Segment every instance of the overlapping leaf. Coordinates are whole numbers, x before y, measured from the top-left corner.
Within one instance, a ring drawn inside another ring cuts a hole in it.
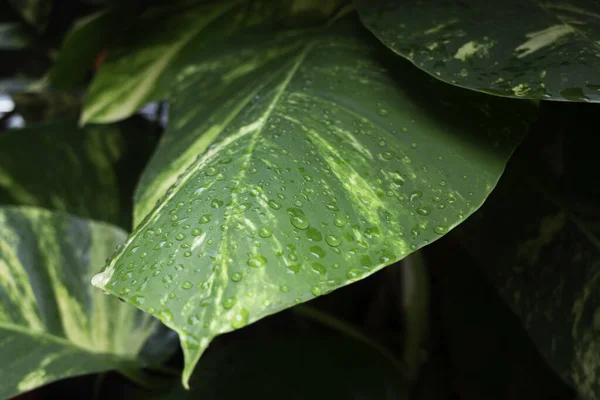
[[[551,129],[544,129],[532,142],[533,146],[526,149],[528,164],[513,164],[486,205],[461,230],[467,244],[481,265],[489,274],[504,298],[518,316],[541,352],[555,370],[578,389],[584,398],[600,399],[600,247],[597,202],[598,197],[595,153],[598,143],[596,135],[586,135],[585,127],[597,117],[593,108],[576,115],[569,130],[553,137]],[[547,115],[548,121],[557,125],[556,120]]]
[[[118,125],[106,126],[88,126],[81,130],[74,121],[34,125],[29,128],[5,131],[0,134],[0,204],[28,205],[62,211],[83,217],[110,222],[128,228],[130,224],[131,200],[132,193],[129,189],[134,183],[154,142],[148,132],[150,124],[132,120]],[[124,157],[126,174],[121,170]]]
[[[365,25],[389,47],[438,79],[463,87],[503,96],[570,101],[600,101],[600,81],[597,71],[600,66],[600,7],[597,2],[589,0],[580,1],[516,0],[487,2],[469,0],[459,3],[437,0],[424,1],[420,0],[397,1],[393,0],[357,0],[356,4]]]
[[[303,302],[367,276],[442,236],[478,208],[492,189],[504,167],[504,163],[520,139],[535,108],[529,102],[520,103],[460,90],[437,82],[391,54],[366,35],[353,15],[326,30],[273,30],[265,3],[252,2],[253,7],[236,10],[238,24],[223,25],[217,22],[183,48],[172,65],[186,65],[171,83],[172,108],[168,130],[140,185],[137,216],[150,212],[107,266],[94,280],[94,284],[157,316],[180,334],[186,360],[184,384],[211,339],[298,303]],[[112,71],[139,59],[137,53],[130,52],[112,60]],[[113,98],[114,90],[100,91],[106,80],[96,84],[95,100]],[[92,100],[87,115],[95,115],[100,108]]]
[[[0,373],[2,380],[0,387],[0,398],[5,399],[58,379],[112,369],[127,369],[132,367],[137,353],[155,325],[155,320],[132,307],[93,288],[89,283],[93,274],[118,243],[125,239],[126,233],[112,226],[29,207],[1,207],[0,212]]]

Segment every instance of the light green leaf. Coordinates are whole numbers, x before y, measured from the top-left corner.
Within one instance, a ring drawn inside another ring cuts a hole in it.
[[[512,163],[488,202],[460,231],[479,264],[486,270],[501,294],[517,315],[540,351],[552,367],[578,390],[584,398],[600,399],[600,238],[597,188],[596,166],[597,136],[578,134],[596,120],[597,110],[593,108],[578,113],[566,132],[549,114],[544,117],[551,124],[531,139],[532,146],[524,148],[519,162]],[[551,151],[555,144],[558,151]],[[553,130],[559,133],[553,138]]]
[[[250,340],[218,346],[203,358],[192,378],[192,391],[184,390],[179,383],[175,384],[166,392],[140,395],[139,399],[168,400],[183,400],[190,399],[216,400],[242,397],[269,400],[278,400],[284,397],[289,400],[324,400],[335,399],[356,400],[363,399],[400,400],[408,398],[408,388],[391,362],[368,346],[344,335],[327,333],[323,334],[305,333],[299,334]]]
[[[141,16],[120,45],[111,47],[109,56],[100,69],[90,89],[82,117],[83,122],[105,123],[122,119],[130,115],[147,103],[165,98],[169,93],[175,76],[187,65],[180,57],[193,51],[202,51],[206,45],[205,36],[214,38],[215,32],[222,36],[218,40],[223,40],[246,25],[251,26],[268,17],[277,18],[279,23],[294,24],[299,16],[309,20],[319,19],[321,15],[333,12],[340,0],[319,1],[313,0],[297,0],[289,2],[272,1],[265,6],[264,1],[254,4],[250,1],[238,0],[225,0],[207,5],[191,5],[185,2],[161,7],[152,8]],[[249,14],[253,18],[244,18]],[[202,47],[195,47],[200,42]]]
[[[172,83],[173,102],[168,129],[139,187],[138,216],[151,211],[104,270],[94,278],[94,284],[155,315],[180,334],[186,362],[183,380],[186,385],[194,366],[212,338],[365,277],[442,236],[478,208],[491,191],[535,111],[533,104],[476,94],[439,83],[391,54],[365,33],[353,16],[329,31],[299,30],[274,32],[272,25],[253,19],[253,24],[227,39],[216,32],[201,36],[184,55],[187,67]],[[163,194],[154,210],[150,207]]]
[[[1,207],[0,212],[0,373],[2,380],[0,387],[0,398],[5,399],[59,379],[112,369],[130,369],[139,350],[155,325],[155,320],[113,297],[94,289],[89,283],[93,273],[115,246],[126,238],[126,234],[121,230],[105,224],[54,213],[36,208],[20,207]]]
[[[148,132],[149,125],[135,120],[130,120],[117,125],[105,126],[88,126],[83,129],[77,127],[76,121],[60,122],[36,125],[23,129],[8,130],[0,134],[0,204],[27,205],[67,212],[76,215],[130,227],[131,199],[132,193],[129,189],[134,183],[146,160],[144,154],[148,155],[154,142]]]
[[[591,0],[578,1],[568,0],[558,2],[546,0],[514,0],[487,2],[468,0],[460,4],[438,0],[429,1],[355,0],[356,5],[366,26],[390,48],[433,76],[446,82],[470,89],[503,96],[568,101],[600,101],[600,79],[597,72],[600,67],[600,4]]]
[[[15,22],[0,22],[0,50],[11,50],[22,49],[28,46],[32,38],[23,28],[22,24]]]

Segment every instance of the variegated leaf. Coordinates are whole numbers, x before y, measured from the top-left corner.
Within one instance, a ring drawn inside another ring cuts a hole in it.
[[[82,129],[73,121],[34,125],[23,129],[10,130],[0,133],[0,204],[28,205],[67,212],[79,216],[113,223],[129,228],[130,222],[132,187],[151,149],[155,142],[147,131],[151,125],[135,118],[117,125],[105,126],[88,126]],[[122,160],[126,160],[126,172],[122,171]]]
[[[116,245],[126,238],[125,232],[112,226],[29,207],[1,207],[0,212],[0,375],[2,379],[0,398],[5,399],[59,379],[112,369],[128,369],[135,365],[136,355],[155,325],[155,320],[111,296],[106,296],[89,284],[92,274]]]
[[[600,79],[597,72],[600,67],[600,5],[592,0],[511,0],[489,2],[468,0],[458,3],[439,0],[355,0],[356,5],[366,26],[387,46],[436,78],[466,88],[502,96],[569,101],[600,101]]]
[[[167,97],[174,78],[186,66],[185,55],[203,49],[196,47],[199,43],[205,47],[205,37],[210,34],[213,40],[222,40],[233,34],[245,25],[252,25],[263,18],[272,17],[282,24],[294,24],[299,17],[310,21],[322,19],[322,15],[329,15],[338,7],[342,0],[295,0],[287,2],[271,1],[252,2],[247,0],[225,0],[206,5],[183,2],[152,8],[135,21],[135,29],[131,29],[125,39],[118,45],[111,47],[109,56],[100,69],[90,89],[82,118],[82,122],[109,122],[122,119],[130,115],[147,103]],[[255,15],[256,21],[245,19],[246,14]],[[218,38],[212,37],[214,30],[224,37]]]
[[[354,16],[337,21],[332,29],[274,30],[267,14],[250,9],[239,16],[238,32],[221,35],[220,31],[234,28],[223,24],[196,38],[178,62],[188,65],[171,84],[173,103],[167,131],[140,184],[137,216],[150,212],[103,271],[94,278],[94,284],[155,315],[180,334],[186,360],[184,385],[211,338],[366,277],[442,236],[478,208],[495,185],[507,159],[525,131],[536,108],[530,102],[515,102],[465,91],[441,84],[390,53],[367,35]],[[132,52],[113,65],[137,56]]]
[[[505,175],[485,206],[460,229],[466,244],[482,267],[489,275],[504,298],[518,316],[540,351],[552,367],[581,393],[583,399],[600,399],[600,240],[597,174],[597,149],[600,142],[596,134],[587,134],[586,130],[597,118],[596,107],[578,109],[575,114],[571,108],[568,130],[552,114],[559,115],[570,109],[552,109],[543,115],[547,125],[528,141],[516,161],[510,165]]]

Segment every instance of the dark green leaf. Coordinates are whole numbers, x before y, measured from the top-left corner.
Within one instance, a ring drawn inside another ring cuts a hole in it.
[[[575,386],[585,398],[600,398],[600,253],[597,175],[597,135],[586,135],[586,128],[596,119],[597,109],[593,107],[574,115],[567,130],[563,132],[564,125],[549,115],[544,116],[551,123],[532,138],[531,146],[525,147],[520,158],[510,165],[505,175],[485,206],[461,230],[470,249],[490,276],[502,295],[518,316],[541,352],[556,371]],[[540,143],[549,144],[540,150]]]
[[[454,384],[461,400],[540,400],[557,399],[575,400],[573,390],[555,373],[539,353],[518,319],[499,295],[482,270],[489,265],[479,266],[453,235],[424,250],[438,291],[441,318],[435,320],[435,328],[442,332],[440,339],[447,344]]]
[[[356,400],[362,399],[397,400],[408,399],[407,387],[392,363],[365,344],[339,334],[318,334],[308,334],[248,340],[217,347],[203,358],[191,379],[191,391],[185,391],[178,382],[168,392],[149,396],[145,394],[139,398],[158,400],[181,400],[192,399],[215,400],[236,398],[240,397],[267,400],[278,400],[282,398],[289,400],[328,400],[333,399]]]
[[[48,78],[51,85],[59,89],[70,89],[85,82],[92,69],[95,60],[102,56],[102,52],[107,50],[114,36],[122,31],[123,23],[133,18],[129,10],[120,9],[113,11],[103,11],[84,18],[77,23],[65,38],[58,58],[51,68]]]
[[[47,23],[51,8],[51,0],[7,0],[21,15],[25,21],[34,26],[39,30],[43,30]]]
[[[242,8],[222,19],[240,21],[237,27],[216,21],[215,25],[180,49],[177,65],[188,65],[171,84],[172,105],[169,127],[138,188],[137,220],[149,213],[104,271],[95,277],[94,284],[155,315],[180,334],[186,359],[184,383],[212,338],[365,277],[437,239],[477,209],[491,191],[536,108],[529,102],[516,102],[457,89],[437,82],[386,50],[364,32],[355,17],[343,20],[333,29],[279,30],[275,34],[267,12]],[[139,60],[149,49],[145,48],[122,54],[106,67],[113,71]],[[129,271],[139,283],[131,287]],[[110,90],[100,99],[114,98]],[[223,29],[238,32],[219,35]],[[105,79],[96,88],[109,84]]]
[[[112,369],[128,369],[135,365],[135,357],[156,323],[152,318],[121,302],[96,290],[89,284],[92,274],[116,245],[126,238],[125,232],[112,226],[29,207],[1,207],[0,212],[0,373],[2,380],[0,387],[0,398],[5,399],[59,379]]]
[[[149,132],[151,125],[131,120],[117,125],[105,126],[88,126],[84,129],[79,129],[75,121],[36,125],[23,129],[0,132],[0,204],[14,204],[34,206],[68,212],[82,217],[111,222],[129,228],[130,222],[132,188],[152,146],[153,140]]]
[[[446,82],[470,89],[503,96],[570,101],[600,101],[600,79],[596,71],[600,68],[600,5],[593,0],[555,2],[547,0],[513,0],[489,2],[474,0],[467,0],[459,3],[439,0],[420,1],[416,0],[356,0],[357,7],[366,26],[390,48],[433,76]]]

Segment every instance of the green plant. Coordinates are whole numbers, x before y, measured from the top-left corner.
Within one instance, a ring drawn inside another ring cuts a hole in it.
[[[600,398],[599,253],[593,138],[584,125],[592,120],[598,98],[597,4],[587,0],[574,4],[514,0],[497,3],[495,12],[472,0],[455,4],[438,1],[265,0],[114,2],[32,0],[24,3],[5,0],[0,5],[0,52],[8,67],[0,67],[0,90],[12,96],[0,100],[16,106],[0,118],[0,348],[2,352],[0,397],[7,398],[68,377],[96,373],[95,384],[84,383],[90,396],[142,396],[151,387],[155,398],[226,398],[243,395],[271,398],[484,398],[576,398],[558,374],[584,398]],[[119,371],[128,381],[109,375],[112,384],[101,384],[108,370]],[[19,116],[26,121],[23,129],[10,128]],[[506,303],[487,289],[492,283]],[[467,341],[469,333],[479,329],[483,334]],[[175,331],[183,352],[176,352]]]

